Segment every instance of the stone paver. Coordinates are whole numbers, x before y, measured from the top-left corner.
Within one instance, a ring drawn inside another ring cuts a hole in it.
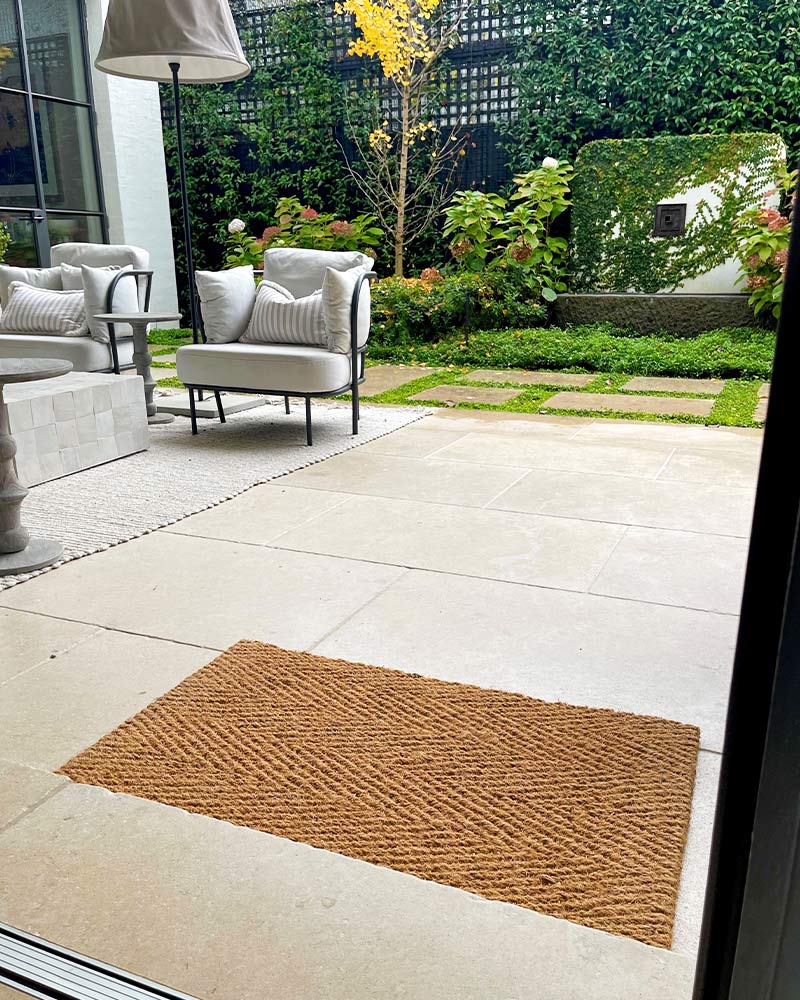
[[[548,400],[545,405],[547,409],[562,410],[609,411],[627,413],[647,413],[659,415],[682,415],[709,416],[715,402],[710,399],[686,399],[667,397],[596,393],[562,392]]]
[[[755,422],[762,423],[766,420],[770,389],[770,383],[764,383],[759,387],[758,398],[758,402],[754,412],[753,418]]]
[[[365,379],[360,388],[360,394],[365,397],[377,395],[397,388],[405,384],[428,375],[438,373],[442,369],[433,367],[385,364],[367,367],[365,374]]]
[[[468,373],[466,377],[469,381],[484,382],[507,382],[524,385],[540,385],[574,387],[583,387],[595,380],[596,376],[592,374],[573,374],[557,372],[532,372],[516,370],[475,370]]]
[[[458,385],[443,385],[427,389],[410,397],[414,400],[457,403],[464,402],[501,405],[521,395],[522,390],[515,390],[493,387],[474,387]]]
[[[771,383],[762,383],[759,389],[758,395],[759,399],[768,399],[770,394]]]
[[[720,380],[665,377],[635,377],[628,381],[623,387],[626,391],[637,392],[670,392],[708,394],[718,395],[723,391],[725,383]]]

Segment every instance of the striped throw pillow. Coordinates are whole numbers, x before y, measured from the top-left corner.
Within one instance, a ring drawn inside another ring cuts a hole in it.
[[[74,337],[86,336],[88,332],[82,290],[61,291],[35,287],[22,282],[15,282],[10,284],[8,304],[0,316],[0,333],[12,333],[34,335]]]
[[[259,286],[249,325],[240,339],[245,343],[286,343],[317,347],[327,347],[327,338],[323,315],[321,290],[307,296],[295,299],[293,295],[282,286],[264,279]]]

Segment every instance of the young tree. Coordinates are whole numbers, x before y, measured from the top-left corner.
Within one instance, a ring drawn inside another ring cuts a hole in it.
[[[380,124],[374,125],[365,140],[348,113],[349,130],[360,162],[349,165],[352,176],[384,228],[392,235],[394,247],[394,273],[403,276],[404,249],[428,227],[448,196],[448,182],[460,157],[465,153],[466,137],[458,125],[441,130],[432,119],[432,102],[441,103],[442,91],[437,81],[436,65],[457,40],[467,3],[452,3],[439,0],[341,0],[335,10],[353,16],[359,35],[350,45],[349,54],[374,57],[379,61],[386,94]]]

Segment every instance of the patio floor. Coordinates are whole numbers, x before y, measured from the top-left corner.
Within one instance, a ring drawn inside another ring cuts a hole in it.
[[[0,594],[0,871],[0,919],[201,997],[243,1000],[275,995],[284,1000],[440,1000],[574,1000],[679,1000],[690,996],[727,693],[761,433],[696,426],[447,409],[379,440],[275,481],[163,530],[73,563]],[[658,949],[170,807],[67,782],[52,771],[241,637],[579,704],[611,707],[695,723],[702,728],[702,753],[672,951]]]

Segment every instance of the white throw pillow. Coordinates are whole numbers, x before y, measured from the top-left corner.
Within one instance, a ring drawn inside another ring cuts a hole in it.
[[[351,305],[356,284],[367,271],[363,266],[344,271],[328,268],[323,282],[322,291],[323,314],[326,331],[328,350],[337,353],[351,353]],[[371,303],[369,282],[365,281],[361,287],[357,317],[358,347],[364,346],[368,339],[370,327]]]
[[[250,322],[245,333],[241,338],[242,343],[289,343],[315,347],[327,347],[327,340],[322,309],[322,293],[320,289],[313,294],[295,299],[291,292],[274,282],[263,280],[259,286]]]
[[[256,289],[253,266],[245,265],[218,272],[200,271],[195,272],[196,285],[200,301],[204,332],[208,341],[212,343],[227,343],[239,340],[245,332],[251,319],[256,298]]]
[[[61,278],[61,285],[64,290],[83,290],[83,281],[80,267],[69,264],[62,263],[60,266]]]
[[[73,290],[55,290],[35,287],[24,282],[14,281],[10,286],[8,304],[0,317],[0,332],[34,335],[72,337],[87,336],[87,331],[83,292]]]
[[[107,323],[93,319],[95,315],[107,312],[107,298],[109,287],[118,273],[132,270],[132,266],[116,267],[93,267],[81,264],[81,273],[87,322],[92,338],[105,344],[110,340]],[[114,291],[112,311],[116,313],[140,313],[137,276],[121,278]],[[130,338],[133,334],[129,324],[114,324],[116,338]]]
[[[42,268],[28,268],[5,265],[0,265],[0,307],[4,308],[8,305],[9,293],[9,288],[12,282],[23,282],[34,287],[56,290],[62,289],[61,272],[58,267]]]
[[[355,251],[320,251],[311,249],[289,248],[275,248],[264,251],[264,277],[286,288],[297,298],[312,294],[321,287],[328,267],[344,272],[355,267],[363,267],[366,271],[373,268],[373,260],[365,254]]]

